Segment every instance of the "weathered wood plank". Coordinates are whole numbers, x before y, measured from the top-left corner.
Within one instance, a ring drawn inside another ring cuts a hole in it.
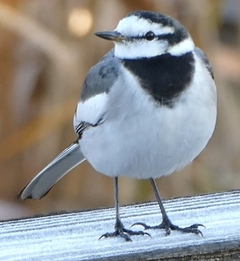
[[[112,231],[114,224],[114,208],[104,209],[72,213],[68,213],[1,222],[0,227],[0,260],[16,261],[31,260],[39,261],[50,260],[64,261],[101,260],[203,260],[240,260],[240,190],[222,193],[182,198],[165,201],[166,210],[173,222],[181,226],[186,226],[196,223],[203,223],[206,227],[202,229],[203,237],[192,234],[184,234],[173,231],[170,236],[165,236],[164,231],[154,230],[149,231],[152,237],[144,236],[132,236],[132,242],[125,242],[121,238],[97,240],[103,233]],[[135,222],[141,221],[150,224],[158,224],[160,220],[159,210],[156,202],[143,204],[121,207],[122,222],[128,227]]]

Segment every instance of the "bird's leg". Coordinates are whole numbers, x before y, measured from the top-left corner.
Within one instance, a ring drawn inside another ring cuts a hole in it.
[[[113,232],[103,234],[99,239],[103,238],[103,237],[107,238],[111,237],[115,237],[119,236],[125,239],[125,241],[132,241],[130,237],[130,236],[135,235],[146,235],[151,236],[147,233],[142,231],[134,231],[124,228],[124,227],[120,219],[119,209],[118,190],[118,177],[115,177],[114,180],[114,196],[115,204],[116,216],[115,231]]]
[[[201,224],[194,224],[188,227],[186,227],[182,228],[173,224],[172,223],[169,218],[163,205],[162,200],[159,193],[155,180],[151,178],[150,181],[156,198],[162,214],[162,221],[160,225],[155,226],[151,226],[144,224],[146,223],[138,222],[133,225],[141,225],[146,229],[165,229],[166,235],[169,235],[171,232],[171,230],[175,230],[180,231],[184,233],[192,233],[200,235],[202,235],[202,232],[197,228],[201,226],[205,227]]]

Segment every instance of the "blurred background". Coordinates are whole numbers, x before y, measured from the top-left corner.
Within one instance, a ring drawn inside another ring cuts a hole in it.
[[[157,180],[162,197],[167,198],[236,189],[240,188],[240,23],[240,0],[204,0],[198,1],[184,0],[64,0],[0,0],[0,176],[0,220],[64,210],[68,211],[109,206],[113,206],[113,191],[111,178],[99,174],[86,162],[75,169],[55,186],[45,198],[35,201],[19,201],[17,196],[21,189],[48,163],[71,142],[76,139],[72,124],[72,119],[86,73],[114,44],[94,37],[94,32],[114,29],[117,25],[118,21],[130,12],[138,9],[155,11],[170,15],[179,20],[188,29],[196,44],[205,51],[213,67],[218,91],[218,119],[215,133],[207,147],[194,162],[183,170],[170,176],[161,178]],[[154,200],[149,182],[125,178],[120,178],[120,203],[125,204]]]

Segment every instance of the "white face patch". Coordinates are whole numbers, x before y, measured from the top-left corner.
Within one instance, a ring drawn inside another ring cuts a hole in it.
[[[150,42],[146,40],[142,39],[144,40],[132,42],[126,43],[127,42],[122,43],[118,42],[119,43],[115,43],[115,48],[114,53],[115,51],[115,56],[120,58],[123,59],[132,59],[141,58],[145,57],[148,58],[163,54],[167,48],[168,44],[167,41],[160,41],[154,40]]]
[[[189,37],[179,43],[174,45],[175,46],[171,46],[167,51],[169,51],[167,52],[174,56],[179,56],[186,53],[194,50],[194,44],[192,39],[189,35]]]
[[[78,105],[77,106],[76,112],[74,116],[74,125],[75,129],[81,122],[86,122],[95,125],[106,111],[106,107],[107,101],[108,98],[106,93],[102,93],[97,95],[96,95],[84,101],[79,101]]]
[[[172,46],[169,46],[169,43],[167,39],[163,39],[161,40],[156,38],[149,42],[147,39],[142,38],[130,41],[115,42],[115,56],[122,59],[148,58],[168,53],[175,56],[179,56],[185,53],[192,51],[194,48],[194,44],[190,36],[183,41]],[[151,31],[157,36],[165,35],[170,34],[174,34],[176,29],[170,26],[164,26],[161,24],[150,22],[150,21],[133,15],[125,18],[121,20],[115,30],[120,33],[124,36],[132,38],[136,37],[142,37],[147,33]]]
[[[163,54],[166,50],[168,43],[166,40],[160,40],[154,39],[150,41],[143,39],[133,41],[129,42],[125,41],[121,42],[115,42],[115,56],[121,58],[125,58],[130,59],[146,57],[152,57]],[[155,35],[159,35],[172,34],[176,30],[172,27],[168,27],[157,23],[152,23],[147,20],[140,18],[136,16],[131,16],[125,18],[121,20],[115,30],[122,34],[123,36],[132,37],[139,37],[144,36],[147,32],[152,31]]]

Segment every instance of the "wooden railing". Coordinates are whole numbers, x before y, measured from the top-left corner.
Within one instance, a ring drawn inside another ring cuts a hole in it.
[[[121,238],[99,238],[103,233],[112,231],[114,226],[114,217],[115,213],[113,208],[101,209],[79,212],[55,214],[0,222],[0,260],[13,261],[33,260],[37,261],[52,260],[64,261],[101,260],[180,260],[240,260],[240,190],[221,193],[173,199],[165,201],[166,209],[172,222],[180,226],[186,226],[196,223],[204,224],[205,228],[201,229],[203,236],[192,234],[183,234],[174,230],[169,236],[165,236],[165,232],[160,230],[150,230],[151,237],[147,236],[132,236],[132,242],[126,242]],[[128,229],[134,223],[139,221],[157,225],[161,219],[160,213],[156,202],[121,207],[120,211],[123,222]],[[132,229],[142,229],[136,226]]]

